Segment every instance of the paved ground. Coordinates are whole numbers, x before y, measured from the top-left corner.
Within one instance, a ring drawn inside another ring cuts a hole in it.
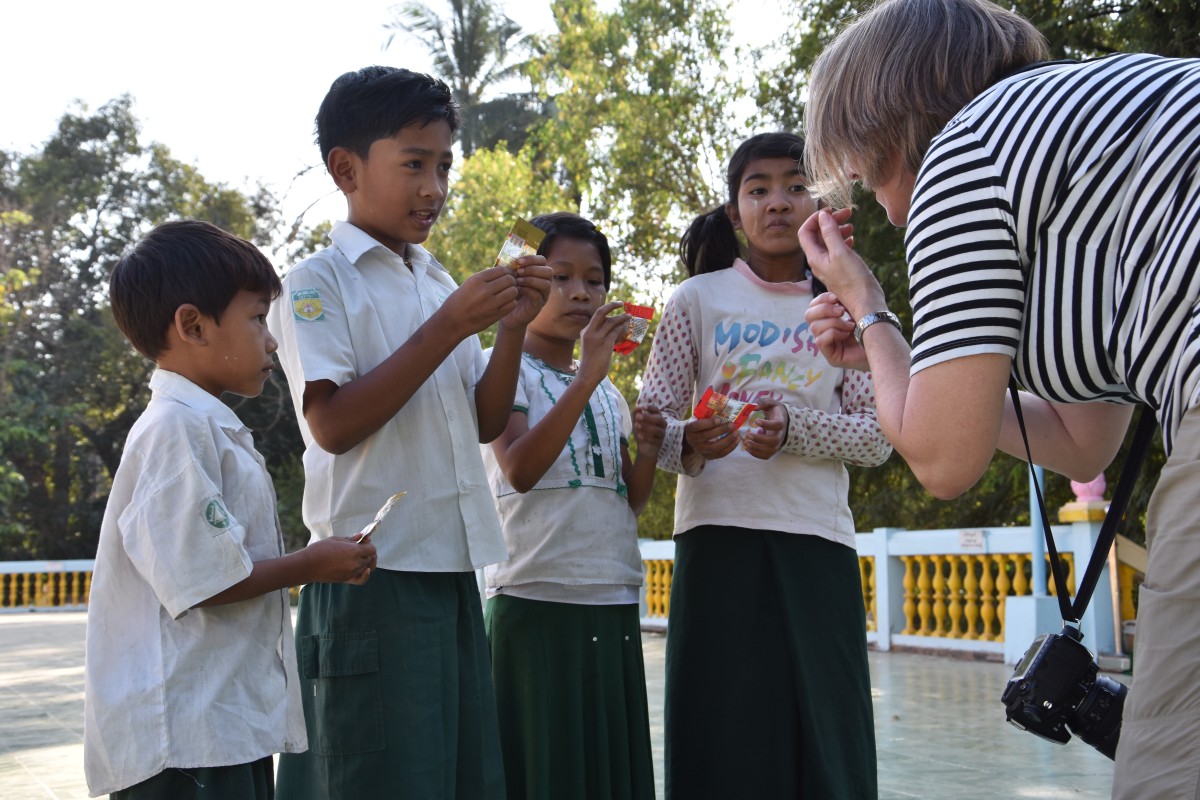
[[[1112,763],[1077,739],[1060,747],[1006,725],[998,699],[1011,671],[1002,664],[906,653],[871,653],[871,665],[879,758],[880,796],[886,800],[909,798],[944,800],[1019,798],[1070,798],[1084,800],[1108,798],[1111,783]],[[5,800],[71,800],[87,797],[82,772],[82,668],[85,615],[80,612],[0,614],[0,799]],[[644,642],[660,798],[661,790],[664,636],[647,632]]]

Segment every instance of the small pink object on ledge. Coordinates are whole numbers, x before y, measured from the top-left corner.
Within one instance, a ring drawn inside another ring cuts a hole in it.
[[[1077,501],[1084,502],[1103,501],[1106,488],[1105,474],[1101,473],[1090,482],[1082,483],[1074,481],[1070,481],[1070,486],[1076,497]]]

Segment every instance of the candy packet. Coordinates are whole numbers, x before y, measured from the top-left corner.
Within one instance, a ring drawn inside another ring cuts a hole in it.
[[[495,264],[503,266],[516,273],[517,267],[512,263],[515,258],[525,255],[532,255],[536,253],[545,236],[545,232],[523,219],[517,218],[514,222],[503,244]]]
[[[710,386],[705,391],[694,410],[694,416],[701,419],[715,417],[722,422],[730,422],[734,424],[734,430],[740,428],[758,408],[756,404],[733,399],[723,394],[713,391]]]
[[[403,490],[390,496],[385,503],[378,511],[372,521],[362,528],[360,532],[356,535],[355,542],[361,542],[376,529],[385,516],[387,515],[398,500],[406,494]]]
[[[654,311],[653,307],[637,305],[629,302],[624,302],[624,312],[631,316],[622,335],[614,345],[614,352],[621,354],[627,354],[636,348],[643,340],[647,334]]]

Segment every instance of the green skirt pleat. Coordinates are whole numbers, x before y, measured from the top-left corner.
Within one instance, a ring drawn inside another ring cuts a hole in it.
[[[863,604],[856,551],[815,536],[704,525],[677,536],[667,636],[665,718],[666,794],[676,800],[729,800],[735,798],[834,800],[870,800],[877,796],[876,754]]]
[[[296,640],[309,751],[280,756],[276,790],[280,800],[332,800],[352,798],[402,800],[498,800],[504,797],[503,767],[480,596],[474,573],[420,573],[380,570],[362,587],[343,584],[311,584],[302,591],[297,617]]]
[[[593,606],[539,601],[501,595],[488,600],[486,615],[509,800],[614,800],[654,798],[654,778],[638,605]]]

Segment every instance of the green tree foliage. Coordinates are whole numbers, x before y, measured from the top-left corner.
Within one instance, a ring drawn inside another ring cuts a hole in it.
[[[476,150],[472,156],[464,161],[454,180],[438,222],[425,245],[460,283],[474,273],[493,265],[513,221],[519,217],[527,220],[539,214],[557,211],[578,211],[578,204],[554,181],[535,172],[531,147],[526,147],[514,154],[508,150],[504,141],[491,148]]]
[[[108,274],[116,260],[151,226],[177,216],[205,219],[262,244],[278,220],[271,196],[263,189],[251,198],[203,179],[195,169],[172,158],[165,146],[141,144],[130,98],[121,96],[92,113],[82,109],[64,114],[56,131],[39,152],[24,156],[0,152],[0,446],[0,559],[18,556],[41,558],[87,557],[93,554],[105,501],[129,429],[147,401],[146,381],[152,365],[132,350],[113,324],[106,302]]]
[[[397,31],[407,33],[418,41],[434,59],[434,72],[448,84],[464,115],[459,137],[464,157],[470,157],[477,148],[490,148],[506,140],[516,151],[522,147],[528,130],[543,114],[543,107],[533,94],[525,91],[505,92],[500,89],[519,75],[520,58],[528,49],[529,39],[518,23],[504,15],[493,0],[447,0],[445,18],[433,7],[414,0],[397,7],[395,19],[383,27],[393,32],[383,46],[389,47]]]
[[[612,12],[605,12],[592,0],[556,0],[552,6],[558,32],[538,43],[541,54],[526,65],[538,94],[552,97],[556,113],[537,134],[539,146],[552,159],[540,168],[562,181],[614,243],[617,263],[642,275],[650,282],[678,276],[674,255],[685,222],[720,199],[713,191],[725,156],[736,139],[734,109],[740,94],[727,66],[734,61],[725,7],[713,0],[621,0]]]

